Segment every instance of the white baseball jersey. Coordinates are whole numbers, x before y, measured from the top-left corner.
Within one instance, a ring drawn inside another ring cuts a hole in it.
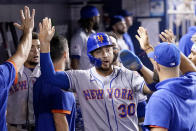
[[[92,64],[91,64],[87,55],[87,41],[90,34],[86,34],[81,28],[73,37],[71,40],[71,45],[70,50],[71,56],[80,56],[79,63],[79,69],[83,69],[82,70],[91,68],[92,66]],[[94,30],[93,33],[95,33]]]
[[[117,42],[118,46],[120,49],[120,50],[124,49],[128,49],[129,51],[129,48],[127,44],[125,43],[124,39],[118,39]]]
[[[114,65],[114,70],[112,74],[108,76],[104,77],[99,75],[96,71],[95,67],[88,70],[74,70],[66,71],[70,82],[70,90],[76,90],[77,94],[78,94],[85,126],[85,131],[138,131],[137,105],[139,100],[139,96],[137,95],[143,91],[144,82],[143,78],[131,71],[125,68],[121,68]]]
[[[29,109],[29,120],[30,124],[32,124],[34,123],[34,119],[33,102],[33,85],[38,77],[39,77],[41,73],[40,71],[40,67],[41,66],[37,65],[33,72],[29,69],[23,66],[19,72],[18,79],[18,83],[10,88],[8,99],[7,112],[7,122],[11,124],[26,124],[26,118],[27,106],[28,88],[29,90],[29,99],[28,103]]]

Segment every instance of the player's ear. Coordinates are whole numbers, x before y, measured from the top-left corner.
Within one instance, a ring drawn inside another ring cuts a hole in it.
[[[63,56],[66,60],[67,57],[67,55],[66,51],[64,51]]]

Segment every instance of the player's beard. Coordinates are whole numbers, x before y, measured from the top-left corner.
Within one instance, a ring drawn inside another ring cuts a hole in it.
[[[111,65],[112,67],[111,63],[108,68],[103,68],[102,66],[100,67],[96,67],[97,70],[101,72],[107,72],[111,70]]]
[[[118,30],[120,29],[117,30],[118,34],[122,35],[126,32],[123,30]]]
[[[34,66],[35,66],[39,63],[37,62],[29,61],[29,65]]]
[[[99,31],[99,24],[98,23],[94,23],[93,28],[93,30],[97,31],[98,29]]]
[[[156,83],[160,82],[159,76],[156,70],[152,71],[154,72],[153,77],[153,81]]]

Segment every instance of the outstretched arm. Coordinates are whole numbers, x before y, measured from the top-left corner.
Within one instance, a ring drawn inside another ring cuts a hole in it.
[[[190,72],[196,72],[196,66],[184,55],[181,51],[181,58],[180,69],[183,74]],[[161,38],[163,42],[174,43],[175,43],[175,40],[173,32],[170,30],[165,30],[165,32],[161,32],[160,37]]]
[[[23,31],[23,35],[22,39],[19,44],[15,54],[7,61],[11,61],[14,62],[17,69],[19,70],[22,66],[26,60],[30,51],[32,43],[32,33],[34,26],[34,21],[35,9],[32,10],[32,14],[30,16],[30,12],[29,7],[25,6],[24,9],[24,13],[23,10],[20,10],[21,22],[22,22],[20,26],[18,23],[14,23],[15,26],[19,29]]]
[[[138,40],[142,49],[147,53],[153,52],[154,50],[152,46],[149,41],[147,30],[142,27],[139,27],[138,32],[137,30],[138,34],[139,35],[136,35],[137,40]],[[153,79],[153,72],[143,65],[141,69],[140,70],[141,74],[142,72],[143,77],[148,84],[150,84],[154,82]],[[149,91],[148,88],[145,87],[144,90],[145,88],[147,92]],[[152,63],[155,62],[151,59],[150,59]]]
[[[40,61],[41,71],[42,77],[46,78],[50,83],[56,86],[64,89],[68,89],[69,87],[69,81],[67,75],[66,76],[65,72],[55,72],[54,68],[50,55],[50,42],[53,36],[54,36],[55,30],[54,26],[52,26],[51,21],[52,20],[47,18],[43,19],[42,23],[39,23],[39,27],[40,31],[39,34],[40,46],[40,50],[41,54],[40,55]]]

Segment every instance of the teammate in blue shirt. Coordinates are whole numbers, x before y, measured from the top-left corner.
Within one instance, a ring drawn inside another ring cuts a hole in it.
[[[31,48],[32,40],[32,31],[34,27],[34,19],[35,11],[33,8],[32,15],[30,15],[30,11],[28,7],[26,5],[24,8],[24,13],[22,9],[20,12],[22,22],[21,25],[20,25],[16,23],[14,25],[18,28],[23,31],[23,35],[24,34],[22,39],[15,54],[10,58],[4,64],[0,65],[0,130],[3,131],[7,131],[6,122],[6,115],[7,99],[9,90],[14,81],[17,82],[17,77],[18,71],[22,66],[26,60],[28,55]]]
[[[148,43],[148,37],[145,29],[141,28],[138,30],[140,37],[137,37],[140,43],[144,50],[149,51],[149,57],[154,59],[153,63],[160,82],[156,86],[157,91],[152,95],[147,105],[145,118],[144,125],[148,126],[151,131],[186,131],[184,130],[191,131],[196,131],[196,112],[195,114],[196,106],[196,85],[195,87],[196,79],[196,68],[192,62],[188,58],[182,54],[178,48],[173,44],[171,44],[173,35],[172,32],[167,31],[162,33],[160,37],[163,41],[168,41],[161,43],[155,47],[154,52],[150,52],[153,50],[152,46]],[[180,69],[183,74],[184,75],[180,76]]]
[[[34,100],[34,107],[36,126],[36,131],[67,131],[67,130],[71,131],[75,131],[75,99],[73,93],[64,91],[59,88],[52,85],[47,82],[47,78],[41,75],[41,76],[36,82],[34,86]],[[52,38],[51,43],[51,53],[50,51],[51,56],[55,69],[57,72],[57,74],[66,73],[64,71],[66,66],[69,61],[69,54],[68,45],[66,39],[60,36],[56,36]]]

